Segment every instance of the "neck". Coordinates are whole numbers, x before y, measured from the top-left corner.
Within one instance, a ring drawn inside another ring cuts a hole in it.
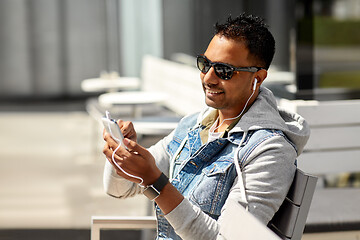
[[[235,114],[225,114],[220,110],[218,110],[219,118],[218,122],[218,126],[217,130],[218,132],[222,131],[226,131],[224,130],[235,121],[236,121],[240,118],[241,118],[244,113],[250,108],[251,104],[248,106],[239,113]]]
[[[217,125],[217,127],[214,132],[223,132],[227,129],[229,125],[235,121],[236,121],[237,117],[238,116],[232,116],[221,114],[223,113],[219,110],[218,112],[219,114]]]
[[[257,93],[254,97],[255,91],[253,91],[253,92],[248,99],[241,111],[242,112],[237,113],[231,112],[224,110],[218,110],[219,118],[218,126],[219,132],[222,128],[224,130],[234,121],[238,118],[242,116],[251,106],[257,96]],[[225,129],[224,127],[225,125]]]

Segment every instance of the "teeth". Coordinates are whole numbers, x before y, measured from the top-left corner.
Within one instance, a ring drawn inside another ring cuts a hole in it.
[[[207,90],[208,92],[212,94],[217,94],[222,92],[213,91]]]

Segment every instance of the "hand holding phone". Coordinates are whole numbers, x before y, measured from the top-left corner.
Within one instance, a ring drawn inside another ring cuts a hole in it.
[[[126,147],[123,142],[123,140],[124,138],[119,126],[114,119],[112,119],[109,112],[107,110],[106,112],[106,116],[102,117],[102,121],[105,129],[107,133],[109,133],[113,139],[123,147],[126,148]]]
[[[121,146],[127,149],[123,141],[124,138],[119,126],[114,119],[111,118],[110,114],[107,110],[106,112],[106,116],[102,117],[102,121],[105,129],[118,144],[119,142],[119,146],[113,151],[111,160],[115,166],[125,174],[133,178],[139,179],[140,181],[139,185],[143,184],[143,179],[140,177],[134,175],[127,172],[123,169],[120,166],[115,160],[114,156],[117,151],[120,147]]]

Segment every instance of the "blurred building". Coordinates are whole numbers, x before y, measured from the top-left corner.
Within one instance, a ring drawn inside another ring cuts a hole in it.
[[[184,53],[192,57],[204,51],[213,33],[213,24],[217,21],[223,21],[230,13],[234,16],[242,12],[252,13],[264,17],[274,35],[277,45],[277,50],[273,64],[273,70],[292,72],[296,74],[295,83],[290,86],[281,86],[273,89],[280,96],[289,98],[312,99],[331,99],[360,98],[360,34],[358,30],[360,26],[360,0],[192,0],[16,0],[1,0],[0,5],[0,98],[5,100],[64,98],[85,96],[79,86],[83,79],[99,76],[102,71],[116,71],[125,76],[140,76],[142,55],[147,54],[173,59],[174,53]]]

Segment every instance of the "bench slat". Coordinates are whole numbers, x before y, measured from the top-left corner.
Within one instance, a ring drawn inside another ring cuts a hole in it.
[[[360,114],[360,100],[352,100],[330,101],[308,101],[298,100],[294,101],[282,99],[279,103],[279,105],[298,113],[302,116],[308,121],[311,126],[336,125],[344,125],[359,124]]]
[[[329,174],[347,172],[360,172],[360,163],[359,159],[360,154],[360,150],[350,150],[348,151],[338,151],[316,152],[305,152],[300,155],[298,159],[298,167],[304,171],[308,173],[317,174]]]
[[[316,189],[312,202],[308,216],[305,232],[318,232],[339,231],[360,230],[360,212],[358,206],[357,206],[360,201],[360,189],[356,188],[329,188],[327,189]]]
[[[310,150],[312,151],[317,150],[352,149],[360,149],[360,141],[357,139],[360,134],[360,125],[358,126],[349,126],[335,127],[327,128],[329,127],[321,128],[311,128],[311,134],[307,144],[305,147],[305,150]]]

